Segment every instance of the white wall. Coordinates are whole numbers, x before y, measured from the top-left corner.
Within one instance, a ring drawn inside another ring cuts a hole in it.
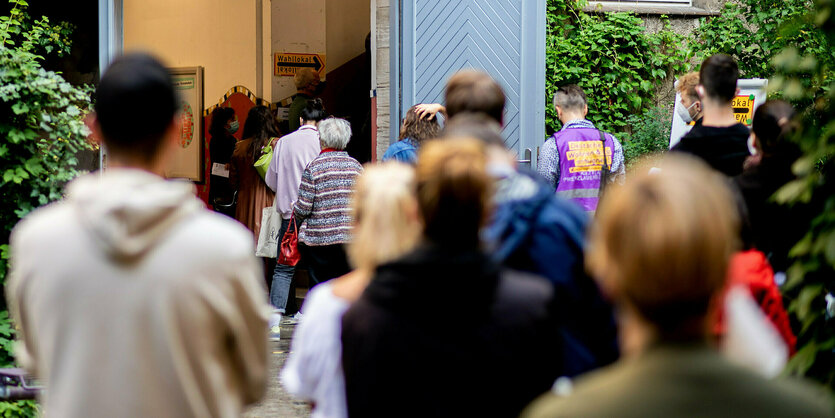
[[[370,0],[273,0],[271,5],[272,13],[272,55],[277,52],[292,53],[311,53],[324,54],[326,59],[326,72],[336,69],[365,51],[365,39],[370,31]],[[280,101],[296,93],[291,77],[278,77],[273,75],[272,88],[272,101]]]
[[[271,58],[267,56],[258,57],[268,50],[270,31],[269,0],[124,0],[124,51],[142,50],[152,52],[164,60],[166,65],[173,67],[204,66],[204,103],[207,108],[217,102],[228,89],[236,85],[244,85],[256,94],[269,100],[271,87]],[[274,1],[281,4],[284,0]]]
[[[273,0],[271,5],[272,13],[272,54],[279,52],[288,53],[314,53],[326,55],[326,68],[331,68],[330,56],[327,56],[326,43],[326,0]],[[271,66],[270,76],[272,80],[272,101],[279,101],[295,94],[296,90],[293,84],[293,77],[276,77]],[[273,55],[268,60],[273,63]]]
[[[365,52],[365,40],[370,31],[370,0],[327,0],[326,6],[327,24],[327,42],[328,64],[329,70],[335,69],[361,54]]]

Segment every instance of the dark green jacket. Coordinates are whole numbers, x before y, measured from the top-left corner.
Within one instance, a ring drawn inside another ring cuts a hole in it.
[[[294,96],[294,99],[289,108],[288,113],[289,132],[287,132],[288,134],[294,132],[299,129],[300,125],[300,121],[301,111],[306,107],[308,99],[309,100],[313,98],[303,93],[299,93]]]
[[[833,417],[831,400],[823,391],[800,381],[778,380],[770,381],[728,362],[717,352],[703,345],[660,345],[650,349],[638,358],[620,361],[611,366],[580,378],[570,395],[562,397],[552,394],[545,394],[529,406],[522,416],[526,418],[565,417],[822,417]]]

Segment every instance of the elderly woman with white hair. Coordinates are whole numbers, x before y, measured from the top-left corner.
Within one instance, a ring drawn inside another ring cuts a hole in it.
[[[331,118],[320,121],[318,126],[321,150],[320,155],[313,160],[303,172],[297,200],[293,207],[296,222],[299,227],[299,248],[308,265],[312,286],[317,284],[348,273],[350,268],[344,247],[350,240],[352,225],[350,205],[354,185],[358,176],[363,170],[360,163],[348,155],[345,149],[352,135],[350,124],[345,119]]]

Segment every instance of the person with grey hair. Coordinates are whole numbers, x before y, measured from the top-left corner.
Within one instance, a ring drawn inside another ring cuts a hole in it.
[[[554,106],[562,125],[562,129],[549,138],[540,148],[537,172],[554,186],[557,195],[573,201],[578,204],[588,213],[594,213],[598,203],[601,178],[604,170],[609,169],[609,182],[622,181],[625,175],[625,167],[622,147],[619,141],[611,134],[598,130],[592,122],[586,119],[588,108],[586,95],[580,87],[574,84],[560,87],[554,96]]]
[[[349,242],[353,222],[350,209],[350,204],[356,179],[363,169],[360,163],[348,155],[345,149],[351,137],[352,133],[349,122],[343,119],[330,118],[321,121],[318,126],[321,152],[307,167],[303,172],[297,200],[293,205],[293,209],[296,223],[299,227],[299,249],[308,263],[312,286],[350,272],[350,268],[344,247]]]

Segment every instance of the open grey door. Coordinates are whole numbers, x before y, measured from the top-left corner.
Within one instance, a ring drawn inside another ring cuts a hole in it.
[[[410,106],[418,103],[443,102],[444,85],[449,76],[461,69],[474,68],[486,71],[502,85],[507,97],[504,135],[508,147],[516,152],[521,162],[535,162],[537,146],[545,139],[545,26],[546,2],[542,0],[466,0],[448,1],[426,0],[392,0],[392,34],[399,34],[399,43],[392,39],[392,92],[399,92],[399,100],[392,100],[392,139],[397,138],[396,134],[401,118]]]

